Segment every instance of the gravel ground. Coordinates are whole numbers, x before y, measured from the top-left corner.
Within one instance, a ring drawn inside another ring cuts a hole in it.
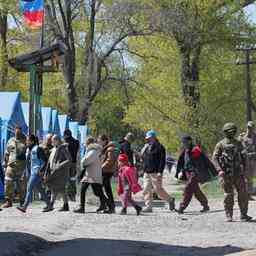
[[[5,210],[0,213],[0,246],[1,250],[0,255],[8,256],[12,255],[21,256],[37,255],[42,256],[55,256],[82,255],[93,256],[99,255],[110,256],[120,255],[129,256],[135,255],[148,256],[199,256],[203,255],[212,256],[220,256],[248,249],[256,248],[256,240],[255,223],[239,223],[239,210],[234,211],[237,222],[229,223],[225,222],[222,204],[221,200],[210,200],[211,212],[204,214],[199,214],[200,207],[197,202],[193,201],[186,214],[181,216],[170,212],[161,203],[157,203],[153,213],[135,217],[135,211],[131,208],[128,216],[95,214],[95,206],[88,206],[86,214],[82,215],[71,213],[60,213],[56,211],[49,213],[41,213],[42,205],[35,204],[25,215],[13,208]],[[252,217],[256,211],[256,202],[252,202],[250,206],[250,213]],[[75,207],[74,203],[71,208]]]
[[[60,213],[55,210],[49,213],[42,213],[41,209],[45,205],[36,203],[24,215],[13,208],[4,210],[0,214],[0,256],[73,256],[98,256],[102,255],[107,256],[223,256],[231,253],[244,252],[244,250],[256,248],[256,235],[255,228],[256,222],[246,223],[239,222],[239,210],[235,209],[235,222],[226,224],[223,209],[222,199],[210,199],[211,212],[203,215],[199,211],[202,207],[194,200],[187,210],[186,214],[182,215],[169,211],[161,201],[155,202],[154,213],[135,216],[135,212],[131,207],[127,216],[95,214],[96,206],[87,205],[85,215],[75,214],[71,211],[67,213]],[[177,185],[171,174],[165,174],[164,185],[171,194],[181,190],[182,186]],[[251,202],[249,214],[256,218],[256,202]],[[242,254],[242,256],[255,256],[256,252],[251,254]],[[90,197],[88,201],[92,202],[96,199]],[[77,206],[71,203],[71,210]],[[136,198],[141,201],[141,194]],[[119,206],[117,212],[121,211]]]

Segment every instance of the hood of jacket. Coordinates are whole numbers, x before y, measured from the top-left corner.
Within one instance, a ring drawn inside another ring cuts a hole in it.
[[[93,143],[87,146],[87,152],[92,151],[90,150],[95,150],[99,152],[103,151],[102,150],[102,146],[96,143]]]
[[[115,146],[114,142],[110,141],[112,142],[110,142],[103,148],[103,152],[114,151],[115,150]]]

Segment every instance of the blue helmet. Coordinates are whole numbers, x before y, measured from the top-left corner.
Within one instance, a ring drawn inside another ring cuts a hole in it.
[[[152,130],[151,130],[146,133],[146,137],[144,138],[148,139],[154,137],[158,136],[157,135],[156,131]]]

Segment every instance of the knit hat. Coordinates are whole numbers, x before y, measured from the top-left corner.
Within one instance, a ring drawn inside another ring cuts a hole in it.
[[[146,133],[146,137],[144,138],[148,139],[154,137],[158,136],[157,135],[156,131],[152,130],[151,130]]]
[[[120,154],[118,158],[118,160],[119,162],[128,163],[129,159],[128,161],[128,156],[125,154]]]

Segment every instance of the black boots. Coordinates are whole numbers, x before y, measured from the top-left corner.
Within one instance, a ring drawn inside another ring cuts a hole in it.
[[[137,205],[135,206],[134,207],[136,211],[137,216],[139,216],[142,210],[142,207],[141,207]],[[120,215],[127,215],[127,208],[122,208],[121,213],[120,211]]]
[[[63,207],[59,209],[59,212],[65,212],[69,211],[69,207],[68,203],[64,203]]]
[[[202,213],[204,213],[210,211],[210,209],[208,205],[206,206],[204,206],[202,210],[199,211]]]
[[[241,221],[244,222],[248,222],[252,220],[252,217],[247,215],[246,213],[245,215],[241,215],[240,218]]]
[[[127,213],[127,209],[126,208],[122,208],[121,213],[120,211],[120,215],[126,215]]]
[[[139,216],[142,210],[142,207],[141,207],[137,205],[136,204],[135,208],[137,216]]]

